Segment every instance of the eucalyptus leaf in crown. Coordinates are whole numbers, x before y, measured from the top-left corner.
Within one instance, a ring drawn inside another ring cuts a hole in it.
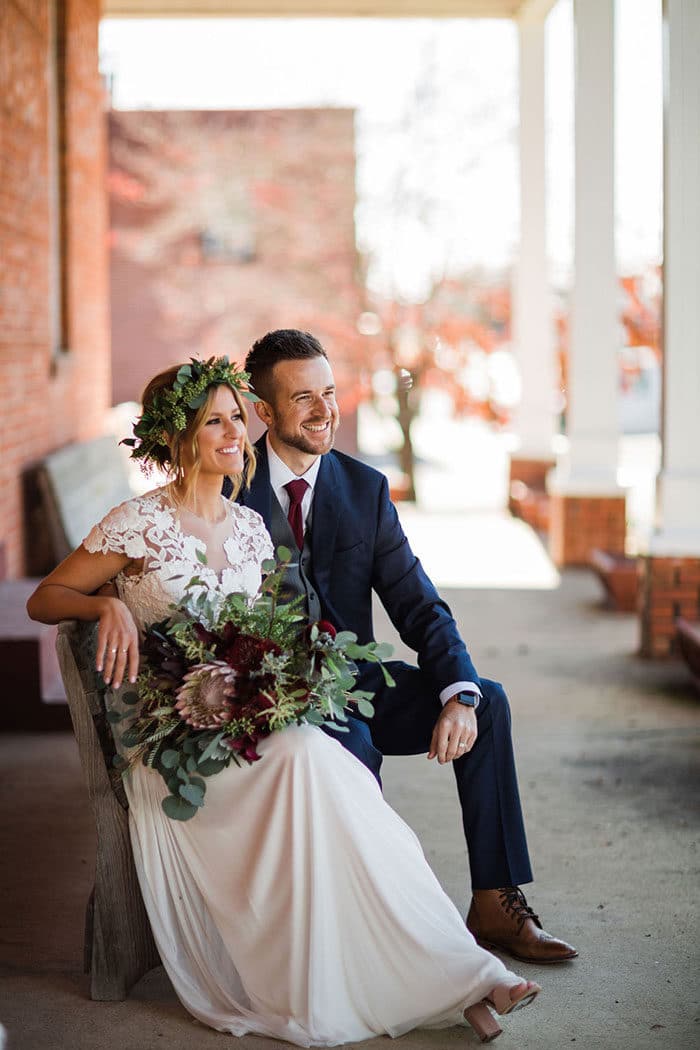
[[[394,684],[382,661],[391,654],[391,646],[372,642],[360,645],[354,632],[336,630],[327,620],[310,624],[299,610],[300,599],[288,604],[280,602],[280,590],[291,552],[283,546],[277,549],[278,565],[271,559],[262,566],[267,574],[256,597],[233,593],[222,601],[201,591],[198,576],[189,581],[186,597],[169,619],[147,628],[142,648],[141,668],[135,687],[123,692],[107,716],[114,726],[120,726],[120,743],[132,752],[128,762],[120,756],[115,761],[127,774],[130,765],[139,760],[160,773],[169,789],[162,808],[171,819],[190,820],[205,802],[206,778],[241,760],[251,764],[262,758],[257,749],[260,740],[293,724],[333,725],[335,731],[345,732],[348,716],[355,708],[365,717],[373,716],[372,693],[355,689],[356,659],[379,663],[388,685]]]
[[[205,361],[193,358],[179,369],[172,387],[158,391],[133,427],[134,438],[125,438],[121,443],[132,448],[131,458],[141,461],[143,466],[151,462],[162,464],[169,451],[164,439],[164,433],[174,437],[176,432],[184,431],[193,414],[204,404],[209,387],[227,385],[252,402],[260,399],[247,387],[249,374],[231,365],[227,356],[217,358],[212,357]]]

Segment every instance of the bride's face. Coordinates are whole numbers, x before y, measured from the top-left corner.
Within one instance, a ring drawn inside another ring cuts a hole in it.
[[[202,425],[197,434],[198,455],[201,474],[234,475],[243,473],[244,445],[246,428],[240,408],[229,386],[218,386],[214,392]]]

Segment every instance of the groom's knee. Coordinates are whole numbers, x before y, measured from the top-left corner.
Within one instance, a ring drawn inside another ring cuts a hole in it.
[[[502,725],[509,729],[511,724],[510,705],[507,695],[501,683],[481,678],[480,683],[483,699],[477,710],[482,716],[487,714],[491,723],[495,726]]]

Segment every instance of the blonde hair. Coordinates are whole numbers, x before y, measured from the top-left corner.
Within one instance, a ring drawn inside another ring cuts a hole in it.
[[[207,391],[206,399],[198,409],[186,409],[187,421],[185,429],[180,431],[174,428],[171,433],[163,433],[162,443],[153,449],[152,458],[166,473],[171,483],[173,495],[177,503],[185,503],[193,495],[200,469],[198,435],[205,422],[215,393],[219,386],[229,384],[213,384]],[[229,386],[240,412],[246,430],[244,438],[244,468],[242,474],[230,475],[233,488],[230,498],[234,500],[243,486],[249,487],[256,470],[256,458],[255,451],[249,440],[247,431],[248,415],[244,399],[239,390]],[[172,388],[181,365],[175,365],[154,376],[147,385],[142,396],[142,404],[145,410],[160,392]]]

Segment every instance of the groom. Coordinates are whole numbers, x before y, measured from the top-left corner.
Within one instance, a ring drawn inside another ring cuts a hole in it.
[[[508,701],[501,685],[478,676],[451,613],[411,551],[389,496],[386,478],[374,469],[332,448],[339,419],[333,376],[325,351],[313,336],[296,330],[279,330],[269,333],[253,345],[245,365],[259,399],[254,409],[269,429],[257,444],[257,469],[253,483],[237,497],[262,515],[275,543],[299,549],[299,559],[287,579],[292,590],[303,597],[311,620],[328,619],[337,629],[354,631],[362,643],[373,638],[371,599],[375,590],[406,645],[418,653],[418,668],[399,661],[388,663],[396,687],[387,687],[376,664],[361,665],[357,686],[375,692],[371,739],[363,722],[355,722],[356,732],[337,735],[378,777],[381,754],[419,754],[453,763],[469,856],[473,896],[467,919],[468,928],[485,947],[495,947],[524,962],[549,963],[575,958],[577,950],[546,933],[518,887],[532,880],[513,757]]]

